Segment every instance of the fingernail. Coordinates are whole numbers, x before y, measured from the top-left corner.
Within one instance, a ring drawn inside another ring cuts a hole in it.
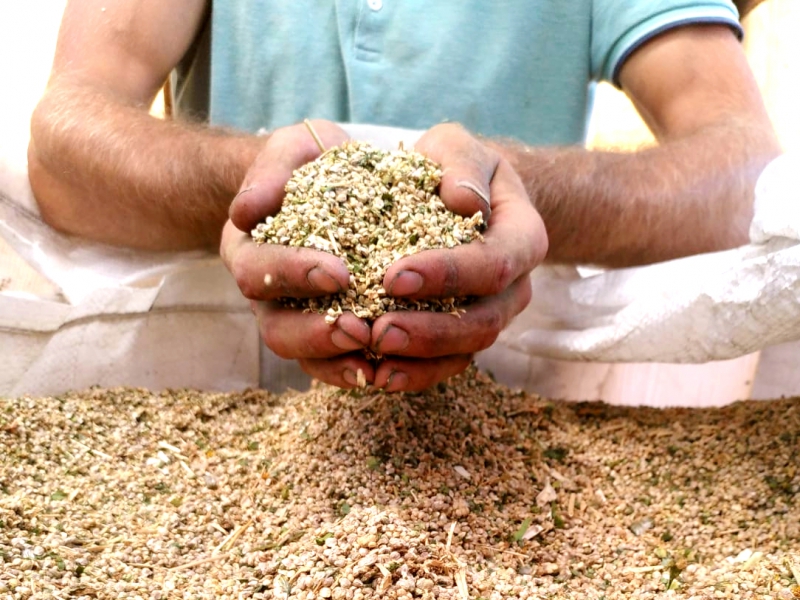
[[[388,291],[391,295],[402,296],[414,294],[422,288],[424,281],[421,275],[412,271],[400,271],[392,282]]]
[[[403,371],[392,371],[387,380],[384,390],[390,392],[400,391],[404,389],[408,386],[408,377]]]
[[[358,386],[357,377],[356,373],[351,369],[347,368],[343,370],[342,376],[345,382],[349,385],[354,386]]]
[[[320,267],[314,267],[307,273],[307,281],[312,288],[316,290],[328,293],[337,293],[342,291],[341,287],[337,281]]]
[[[345,351],[351,351],[364,348],[364,344],[349,335],[337,326],[331,334],[331,340],[335,346]]]
[[[233,199],[233,200],[229,206],[228,216],[231,218],[234,208],[234,203],[240,196],[249,192],[256,188],[252,185],[247,187],[240,189]]]
[[[467,180],[462,180],[457,183],[456,186],[470,190],[472,192],[480,198],[485,203],[486,211],[487,209],[486,221],[491,214],[491,205],[489,193],[484,191],[478,186],[472,182]]]
[[[377,341],[376,348],[379,354],[383,355],[393,353],[404,350],[409,344],[409,336],[405,331],[393,325],[389,325],[384,330]]]

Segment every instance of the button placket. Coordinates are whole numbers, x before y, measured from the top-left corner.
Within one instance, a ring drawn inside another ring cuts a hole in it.
[[[354,48],[356,61],[373,62],[379,60],[383,45],[384,38],[389,19],[389,13],[398,7],[385,5],[386,0],[367,0],[366,3],[360,2],[356,4],[358,13],[355,30]]]

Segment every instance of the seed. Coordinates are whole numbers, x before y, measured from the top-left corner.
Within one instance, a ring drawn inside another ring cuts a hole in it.
[[[661,410],[551,401],[501,386],[473,368],[424,393],[389,394],[367,388],[346,392],[320,384],[305,393],[291,391],[280,396],[257,390],[228,394],[173,390],[155,394],[141,389],[94,389],[47,398],[0,399],[0,596],[12,598],[255,598],[403,598],[559,598],[589,599],[792,598],[800,570],[800,472],[800,399],[738,403],[724,408]],[[157,469],[146,462],[166,450],[172,459]],[[50,498],[56,489],[68,494],[57,502]],[[636,536],[628,527],[647,523]]]
[[[351,273],[349,288],[340,294],[314,299],[282,299],[287,306],[323,313],[337,300],[342,308],[370,321],[390,310],[430,310],[456,314],[456,308],[469,302],[470,298],[434,299],[424,303],[399,299],[391,303],[381,302],[379,289],[389,265],[406,255],[433,248],[450,248],[482,238],[483,220],[480,212],[466,219],[449,211],[436,193],[441,177],[440,167],[419,153],[400,149],[392,152],[383,151],[362,142],[352,141],[326,152],[318,159],[296,170],[286,187],[286,196],[280,212],[267,218],[251,232],[256,243],[274,243],[305,246],[332,253],[344,259]],[[319,236],[323,229],[328,230],[329,242]],[[436,234],[426,233],[430,227]]]

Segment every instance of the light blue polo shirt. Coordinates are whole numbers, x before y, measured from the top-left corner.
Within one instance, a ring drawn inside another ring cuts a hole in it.
[[[595,82],[605,80],[616,83],[620,67],[630,53],[653,36],[672,27],[699,22],[725,23],[741,35],[736,8],[725,0],[341,0],[215,0],[211,12],[210,122],[249,131],[278,128],[308,118],[424,129],[443,121],[459,121],[477,134],[507,136],[538,145],[583,143]]]

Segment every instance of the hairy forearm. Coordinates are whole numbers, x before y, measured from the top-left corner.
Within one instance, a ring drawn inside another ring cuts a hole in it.
[[[730,248],[746,243],[752,214],[753,190],[758,176],[766,164],[781,152],[773,134],[767,128],[732,122],[707,127],[691,135],[636,152],[590,151],[580,148],[536,148],[505,141],[497,145],[520,174],[534,204],[545,222],[550,244],[548,261],[619,267],[651,263],[699,253]]]
[[[265,139],[151,117],[145,107],[131,105],[87,86],[62,84],[51,87],[33,114],[31,144],[29,150],[29,170],[32,187],[45,220],[59,230],[109,244],[154,250],[171,250],[215,247],[218,243],[230,203]]]

